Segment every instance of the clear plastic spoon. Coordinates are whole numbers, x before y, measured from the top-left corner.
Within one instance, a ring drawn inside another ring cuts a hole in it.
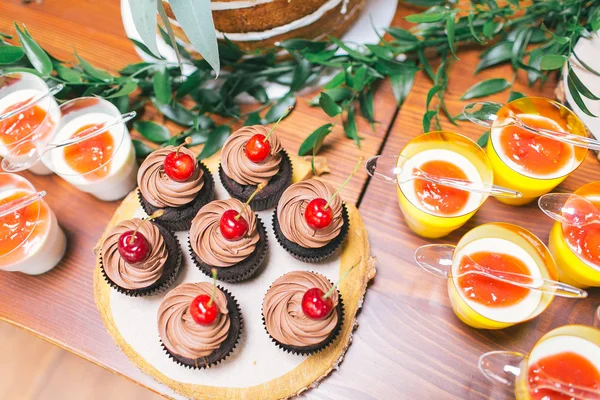
[[[497,114],[503,106],[503,103],[489,102],[476,102],[466,105],[463,110],[463,113],[467,119],[480,126],[488,128],[497,127],[504,127],[514,125],[538,135],[579,147],[595,150],[600,150],[600,141],[582,136],[572,134],[548,129],[536,128],[529,126],[522,121],[516,114],[509,110],[507,116],[502,121],[498,121]]]
[[[46,191],[41,191],[11,201],[4,204],[0,205],[0,218],[13,213],[34,203],[42,199],[46,195]]]
[[[364,166],[369,175],[379,180],[390,183],[397,182],[401,184],[408,182],[415,179],[419,179],[465,191],[486,194],[497,197],[518,198],[522,196],[520,192],[495,185],[455,178],[442,177],[429,174],[419,168],[409,159],[403,156],[399,157],[405,160],[401,167],[398,164],[398,157],[389,155],[380,155],[369,158]],[[412,173],[404,178],[400,178],[404,168],[408,168],[412,169]]]
[[[475,274],[520,287],[552,294],[556,296],[574,298],[586,298],[588,294],[585,290],[580,289],[560,282],[543,278],[538,278],[527,275],[496,270],[480,265],[467,255],[464,255],[472,269],[467,270],[454,277],[459,278],[471,274]],[[452,277],[452,259],[455,248],[453,245],[435,244],[420,246],[415,252],[415,259],[418,265],[428,272],[436,276],[444,278]]]
[[[0,121],[1,121],[19,114],[31,107],[39,103],[45,99],[53,96],[62,90],[65,87],[61,84],[57,84],[57,85],[51,88],[45,93],[37,97],[32,98],[25,104],[14,110],[12,110],[4,114],[0,115]]]
[[[573,226],[583,226],[596,223],[600,223],[600,212],[592,202],[585,198],[576,194],[558,193],[550,193],[542,196],[538,199],[538,204],[541,210],[549,217],[563,224]]]
[[[57,143],[44,144],[43,142],[34,142],[32,139],[23,141],[11,149],[10,153],[2,160],[2,168],[8,172],[18,172],[28,169],[40,160],[44,154],[54,149],[63,147],[79,143],[88,140],[132,119],[136,116],[136,112],[133,111],[122,115],[117,119],[92,126],[83,131],[76,137]],[[31,148],[27,151],[19,152],[24,148]]]

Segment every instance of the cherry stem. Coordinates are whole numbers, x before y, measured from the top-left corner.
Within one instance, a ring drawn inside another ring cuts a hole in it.
[[[266,186],[265,183],[260,183],[257,187],[255,191],[253,192],[244,205],[242,209],[242,211],[244,210],[258,193],[259,192]],[[233,218],[237,221],[241,216],[241,211]]]
[[[363,162],[363,156],[360,156],[358,161],[354,169],[351,174],[350,174],[346,180],[337,190],[328,200],[326,204],[323,208],[325,210],[328,208],[330,203],[349,182],[354,175],[357,171],[359,167]]]
[[[212,270],[213,283],[213,287],[212,290],[211,297],[208,303],[207,302],[208,307],[211,307],[216,293],[216,287],[217,275],[217,271],[214,267]]]
[[[150,221],[160,217],[164,214],[164,210],[160,209],[159,209],[146,219],[141,220],[141,221],[137,226],[130,239],[129,245],[130,244],[134,244],[135,237],[143,223],[146,221]]]
[[[188,136],[188,137],[185,138],[183,143],[178,146],[176,150],[176,156],[178,156],[180,150],[183,146],[191,144],[192,140],[192,138]]]
[[[286,109],[275,124],[271,129],[267,136],[266,136],[264,140],[266,141],[271,135],[282,119],[290,113],[293,108],[293,106],[289,105]]]
[[[347,276],[358,264],[355,264],[344,273],[340,278],[331,288],[322,298],[324,300],[331,296],[335,290],[339,285]]]

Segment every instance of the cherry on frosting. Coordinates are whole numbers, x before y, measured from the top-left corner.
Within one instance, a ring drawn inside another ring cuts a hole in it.
[[[163,169],[168,177],[177,182],[185,182],[193,175],[196,167],[196,163],[193,157],[180,151],[181,147],[187,144],[191,143],[191,138],[187,137],[184,143],[179,146],[176,151],[169,153],[165,158],[163,162]]]
[[[150,244],[144,235],[139,232],[135,232],[130,230],[120,234],[118,242],[118,250],[120,255],[127,263],[132,264],[140,263],[144,261],[148,258],[150,251]]]
[[[231,209],[224,212],[220,220],[220,226],[219,224],[220,231],[224,238],[230,241],[235,241],[240,239],[245,236],[249,229],[248,222],[235,210]]]
[[[333,307],[333,302],[330,297],[324,297],[325,295],[321,289],[315,287],[307,290],[303,296],[301,305],[304,313],[308,318],[315,320],[321,320],[327,318],[331,314]]]
[[[216,304],[212,297],[208,295],[203,294],[194,298],[190,305],[190,309],[189,310],[192,317],[195,322],[201,325],[208,325],[213,324],[219,314],[219,310]]]
[[[276,123],[267,135],[262,134],[258,133],[254,135],[246,142],[245,149],[245,154],[249,160],[255,163],[259,163],[265,160],[269,155],[271,151],[271,145],[268,140],[271,135],[281,120],[291,111],[293,107],[289,106],[280,117]]]
[[[316,198],[309,202],[305,210],[304,216],[307,223],[310,228],[315,230],[319,230],[324,229],[331,225],[333,218],[333,213],[326,200],[322,198]]]

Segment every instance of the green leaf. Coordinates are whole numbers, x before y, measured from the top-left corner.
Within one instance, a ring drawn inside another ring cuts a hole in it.
[[[400,42],[418,42],[419,40],[418,38],[409,31],[405,29],[393,27],[391,27],[385,30],[395,39]]]
[[[431,121],[437,114],[438,113],[434,110],[430,110],[425,113],[423,117],[423,132],[426,133],[430,131],[430,127]]]
[[[163,104],[157,101],[157,99],[153,97],[151,99],[154,105],[164,116],[173,121],[179,124],[187,127],[191,127],[194,123],[194,114],[189,110],[185,108],[180,104],[176,102],[172,102],[171,104]]]
[[[333,117],[340,114],[342,112],[342,108],[337,104],[334,101],[326,92],[320,93],[319,104],[320,106],[325,112],[328,116]]]
[[[171,84],[167,67],[163,66],[155,71],[153,79],[153,84],[154,94],[158,102],[162,104],[169,104],[171,100],[171,96],[172,92]]]
[[[433,81],[435,80],[435,75],[431,66],[429,62],[424,53],[424,49],[420,47],[417,51],[418,59],[419,59],[419,63],[429,78]]]
[[[370,44],[366,44],[365,46],[377,57],[383,59],[390,60],[394,58],[394,54],[393,53],[389,48],[378,45]]]
[[[339,87],[341,85],[345,82],[345,71],[341,71],[333,77],[330,81],[323,86],[323,89],[327,90]]]
[[[303,156],[308,155],[312,150],[316,148],[315,155],[320,148],[323,142],[325,137],[332,131],[333,125],[329,123],[321,126],[311,133],[302,143],[299,150],[298,155]]]
[[[31,37],[27,31],[23,32],[15,22],[14,24],[17,34],[22,45],[22,49],[34,68],[43,76],[49,76],[52,72],[53,68],[51,59],[38,43]]]
[[[56,63],[54,67],[57,73],[58,77],[70,83],[78,83],[82,82],[83,74],[78,70],[71,68],[66,67],[61,64]]]
[[[600,98],[591,92],[581,81],[576,74],[569,63],[568,68],[568,79],[573,85],[576,90],[582,95],[592,100],[600,100]]]
[[[205,71],[198,69],[188,76],[187,76],[185,81],[181,84],[177,91],[176,96],[177,100],[182,98],[196,89],[201,86],[205,79],[207,74]]]
[[[428,13],[414,14],[406,16],[405,19],[410,22],[415,23],[429,23],[441,21],[444,18],[445,14],[440,12],[431,12],[433,13]]]
[[[258,101],[262,104],[266,104],[269,100],[268,94],[267,93],[265,89],[262,85],[257,85],[253,87],[248,89],[247,92],[249,94]]]
[[[489,130],[484,133],[478,138],[477,143],[480,147],[484,148],[487,145],[490,132]]]
[[[491,47],[480,55],[480,61],[476,67],[475,74],[489,67],[510,61],[512,56],[512,49],[513,43],[509,42],[501,42]]]
[[[475,29],[474,22],[474,15],[473,11],[470,11],[468,15],[468,21],[469,27],[471,34],[476,41],[480,44],[485,44],[485,41],[482,40],[477,33]]]
[[[483,35],[489,39],[493,39],[493,37],[495,33],[498,26],[493,20],[494,19],[488,19],[484,24],[482,29]]]
[[[479,82],[469,88],[461,98],[461,100],[467,100],[475,98],[484,97],[493,94],[501,92],[509,87],[510,87],[510,83],[503,78],[495,78]]]
[[[446,17],[446,32],[448,40],[449,47],[453,56],[456,61],[459,58],[456,56],[455,31],[455,14],[447,14]]]
[[[600,72],[597,71],[591,67],[579,58],[577,54],[573,51],[573,55],[584,68],[593,74],[597,76],[600,76]],[[600,11],[599,14],[600,16]]]
[[[169,140],[171,137],[170,131],[164,126],[151,121],[136,121],[133,125],[134,129],[138,131],[142,136],[151,141],[155,143],[163,143]]]
[[[509,102],[516,100],[520,98],[527,97],[523,93],[515,91],[511,91],[509,95],[508,103]]]
[[[151,153],[153,152],[152,148],[151,148],[143,142],[139,140],[135,139],[132,139],[132,143],[134,147],[135,151],[136,158],[138,158],[142,159],[146,157]]]
[[[447,0],[405,0],[402,2],[406,3],[421,7],[425,7],[440,6],[445,4]]]
[[[0,49],[0,64],[11,64],[16,62],[20,60],[25,55],[23,48],[18,46],[2,46]]]
[[[279,45],[289,51],[297,51],[306,50],[312,53],[318,53],[324,51],[327,47],[328,43],[325,42],[313,41],[305,39],[288,39]]]
[[[353,92],[349,89],[344,87],[340,87],[332,89],[325,91],[325,92],[335,103],[339,103],[345,100],[349,99],[353,96]],[[310,101],[310,105],[313,106],[319,105],[320,97],[321,94],[319,94]]]
[[[194,47],[219,75],[220,63],[215,29],[212,16],[211,4],[211,0],[170,0],[169,3],[177,19],[178,24],[182,27],[191,43]]]
[[[182,62],[182,54],[188,55],[187,51],[180,46],[176,39],[174,32],[169,19],[164,8],[162,1],[157,1],[157,9],[160,17],[167,31],[166,33],[159,25],[159,31],[164,41],[172,47],[175,52],[178,63],[181,70],[183,69]],[[200,60],[207,65],[209,65],[205,59]]]
[[[392,88],[393,93],[399,107],[403,103],[406,97],[412,88],[417,70],[417,69],[413,64],[412,66],[408,66],[399,74],[394,75],[390,76],[390,80]]]
[[[540,71],[541,59],[544,53],[543,49],[537,48],[531,51],[529,59],[528,64],[531,69],[527,71],[528,78],[528,82],[530,86],[534,84],[539,78],[543,76],[540,72],[533,72],[536,71]]]
[[[434,96],[441,90],[441,86],[437,85],[434,85],[429,91],[427,95],[426,102],[426,109],[429,110],[430,103]]]
[[[307,60],[298,56],[297,60],[297,64],[293,74],[292,82],[290,86],[290,91],[296,91],[303,87],[307,80],[311,74],[312,70],[312,64]]]
[[[115,78],[106,71],[93,67],[92,65],[82,58],[75,51],[75,55],[79,62],[81,67],[86,74],[95,79],[101,81],[106,82],[110,82]]]
[[[139,62],[141,63],[130,64],[126,66],[122,69],[118,71],[120,75],[131,75],[135,73],[137,73],[143,69],[150,70],[149,66],[153,65],[153,64],[145,62]]]
[[[157,45],[156,35],[157,13],[157,0],[128,0],[134,25],[144,44],[152,56],[156,58],[160,58],[160,54]]]
[[[126,113],[129,109],[129,96],[125,95],[124,96],[112,98],[108,99],[108,101],[112,103],[119,111],[122,114]]]
[[[563,55],[551,54],[546,54],[542,56],[541,61],[540,68],[543,70],[554,70],[562,67],[566,61],[567,57]]]
[[[153,58],[163,60],[165,59],[162,56],[154,54],[145,44],[135,39],[131,38],[128,39],[139,49],[145,54]]]
[[[230,134],[231,130],[229,126],[225,125],[221,125],[216,128],[210,133],[206,142],[202,150],[198,156],[200,160],[207,158],[216,153],[223,145]]]
[[[365,55],[354,49],[353,49],[340,40],[332,36],[329,36],[330,40],[334,43],[338,45],[340,48],[347,52],[349,56],[355,59],[367,62],[372,62],[373,60],[372,58],[366,55]]]
[[[296,102],[296,99],[293,93],[288,93],[288,94],[276,101],[274,105],[268,111],[265,116],[265,122],[268,124],[276,122],[286,111],[289,106],[295,106]],[[286,116],[287,118],[291,113]]]
[[[132,80],[128,79],[129,80],[124,81],[121,85],[117,91],[107,96],[102,96],[106,99],[118,98],[119,97],[128,95],[135,91],[138,87],[136,82]]]
[[[359,98],[359,104],[361,113],[363,117],[367,119],[371,125],[374,132],[375,132],[374,122],[376,122],[374,116],[373,86],[366,91],[361,92]]]
[[[258,112],[254,112],[249,114],[245,122],[244,121],[244,126],[261,125],[263,125],[263,121],[259,113]]]
[[[347,138],[354,140],[354,141],[359,149],[361,146],[361,139],[358,133],[355,116],[355,106],[351,105],[348,110],[346,120],[344,124],[344,130]]]

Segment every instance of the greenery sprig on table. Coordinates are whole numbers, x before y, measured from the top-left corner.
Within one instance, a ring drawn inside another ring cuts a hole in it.
[[[432,81],[423,120],[423,129],[440,128],[442,113],[452,124],[463,117],[450,115],[444,101],[452,66],[458,59],[459,46],[466,45],[484,46],[476,72],[501,64],[510,63],[514,72],[512,79],[498,78],[481,81],[467,90],[462,99],[480,98],[510,89],[509,100],[523,95],[512,90],[518,70],[526,71],[530,85],[544,82],[553,70],[568,68],[568,86],[577,105],[585,112],[590,114],[581,97],[598,100],[595,94],[583,85],[571,67],[571,54],[585,68],[596,74],[600,73],[581,62],[573,51],[574,42],[600,29],[600,4],[590,0],[558,0],[534,1],[523,7],[515,0],[500,4],[494,0],[471,1],[471,8],[462,8],[439,0],[410,0],[415,4],[431,6],[423,12],[405,18],[416,25],[410,30],[394,27],[388,28],[389,39],[382,38],[378,44],[357,45],[331,37],[328,41],[290,40],[281,43],[278,49],[262,53],[247,54],[227,40],[218,44],[221,73],[218,78],[208,62],[194,59],[182,46],[175,44],[183,64],[196,70],[188,76],[183,75],[179,64],[160,59],[141,42],[132,41],[138,48],[153,58],[153,62],[144,62],[128,65],[116,74],[95,67],[75,53],[76,62],[63,61],[51,56],[33,39],[25,27],[14,26],[21,46],[10,35],[0,34],[0,67],[3,72],[26,71],[35,73],[52,83],[63,83],[66,88],[58,96],[62,99],[78,96],[101,96],[112,102],[123,112],[153,104],[161,114],[185,128],[179,135],[172,136],[164,126],[148,121],[135,121],[134,126],[146,139],[159,145],[180,144],[189,136],[192,145],[205,144],[199,158],[206,158],[218,151],[231,131],[230,125],[216,123],[225,119],[247,125],[273,123],[289,108],[297,103],[296,93],[306,87],[315,85],[323,75],[331,76],[323,86],[323,91],[309,103],[333,117],[340,117],[346,136],[361,147],[356,120],[360,113],[373,127],[376,122],[373,97],[377,83],[389,78],[398,105],[402,104],[412,87],[416,73],[420,67]],[[309,135],[300,148],[299,155],[316,154],[333,125],[325,124]],[[262,104],[257,110],[243,115],[235,99],[242,94],[251,96]],[[288,88],[288,94],[275,100],[269,98],[264,85],[274,82]],[[153,150],[141,141],[134,141],[138,156],[143,157]],[[433,55],[442,60],[435,72],[429,60]],[[164,40],[171,44],[169,33],[158,29]]]

